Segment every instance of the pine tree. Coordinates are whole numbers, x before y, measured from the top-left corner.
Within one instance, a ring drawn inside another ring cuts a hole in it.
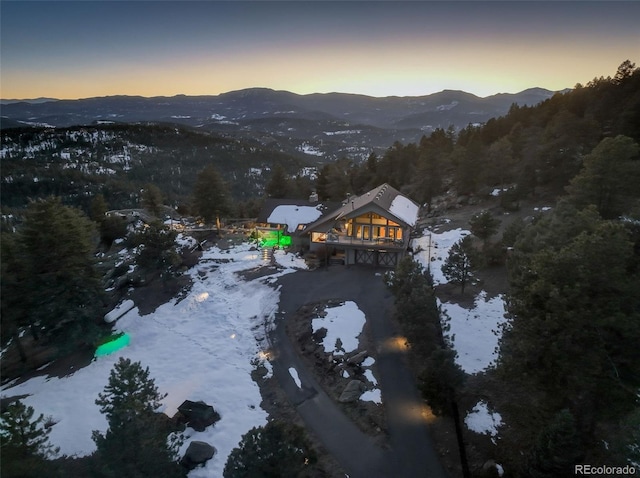
[[[207,223],[211,223],[215,218],[218,228],[220,223],[220,217],[229,213],[230,209],[230,202],[228,189],[218,172],[213,166],[208,166],[198,174],[195,185],[193,195],[193,210]]]
[[[581,453],[581,444],[574,417],[569,410],[563,409],[554,416],[547,426],[542,429],[538,436],[537,441],[523,468],[525,475],[534,478],[554,478],[560,476],[571,476],[574,472],[574,465],[580,461]]]
[[[255,427],[243,436],[239,446],[232,451],[228,458],[223,471],[224,478],[270,478],[303,477],[316,462],[317,458],[316,454],[307,438],[303,429],[295,425],[277,421],[273,421],[262,427]]]
[[[483,241],[484,247],[486,247],[488,241],[497,231],[500,224],[499,220],[493,217],[489,211],[486,210],[472,216],[469,222],[471,233]]]
[[[265,191],[268,197],[273,198],[283,198],[287,197],[290,188],[289,185],[289,180],[285,170],[280,164],[276,164],[271,172],[270,179],[266,186]]]
[[[154,379],[150,377],[149,368],[143,368],[141,364],[121,357],[110,373],[108,383],[95,402],[106,417],[110,427],[104,435],[98,431],[93,432],[92,437],[97,446],[98,474],[105,477],[116,476],[123,476],[135,478],[150,476],[168,478],[185,476],[185,472],[176,462],[181,436],[176,436],[168,442],[167,437],[171,428],[157,411],[166,395],[159,392]]]
[[[163,200],[161,191],[156,185],[152,184],[147,184],[142,191],[142,206],[152,215],[160,219],[162,212]]]
[[[636,402],[634,391],[640,384],[640,354],[636,345],[640,340],[640,277],[637,270],[637,245],[630,241],[628,231],[622,223],[601,220],[593,209],[578,212],[568,204],[559,204],[555,211],[522,232],[509,261],[510,277],[509,311],[512,316],[502,333],[498,371],[507,379],[526,380],[531,387],[545,393],[548,408],[555,409],[571,404],[571,410],[583,430],[592,431],[595,422],[602,416],[614,417],[627,412]]]
[[[101,315],[104,295],[95,267],[93,254],[97,240],[94,224],[78,210],[62,205],[57,197],[31,203],[26,211],[25,220],[19,234],[19,252],[24,278],[19,284],[26,307],[26,321],[36,329],[63,346],[76,345],[78,341],[91,344],[97,333],[97,321]]]
[[[136,257],[136,263],[142,268],[148,270],[156,270],[164,272],[168,272],[179,263],[179,258],[175,250],[175,240],[177,233],[169,229],[158,221],[150,223],[144,230],[134,236],[133,241],[134,245],[139,247],[139,251]]]
[[[441,269],[446,278],[451,282],[461,286],[461,294],[464,294],[465,287],[473,275],[472,270],[472,254],[471,238],[466,236],[452,246],[446,259]]]
[[[102,194],[97,194],[92,200],[90,204],[90,216],[91,220],[99,224],[105,219],[105,214],[108,210],[108,206],[104,197]]]
[[[425,364],[425,370],[420,374],[421,383],[420,388],[423,396],[433,411],[437,415],[447,415],[451,413],[451,405],[456,399],[456,395],[464,383],[465,379],[465,374],[459,365],[455,362],[456,352],[451,349],[438,347],[431,354]]]
[[[49,435],[52,430],[45,427],[45,417],[41,414],[34,420],[34,409],[30,406],[26,406],[19,400],[7,406],[0,416],[0,432],[1,476],[6,477],[16,476],[27,477],[32,477],[44,476],[47,470],[44,460],[57,454],[59,450],[49,443]]]
[[[637,160],[640,148],[631,138],[620,135],[614,138],[604,138],[584,160],[584,166],[581,172],[572,180],[568,190],[571,196],[571,200],[578,206],[595,205],[601,216],[608,219],[614,219],[625,213],[630,212],[631,208],[639,203],[640,195],[638,188],[640,181],[640,161]]]

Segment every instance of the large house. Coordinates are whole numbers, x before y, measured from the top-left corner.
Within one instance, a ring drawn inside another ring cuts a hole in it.
[[[297,234],[308,235],[310,240],[310,250],[327,254],[344,256],[344,264],[366,264],[389,267],[394,267],[407,251],[411,233],[418,219],[419,206],[414,202],[386,183],[362,195],[348,198],[342,206],[321,216],[298,231]]]

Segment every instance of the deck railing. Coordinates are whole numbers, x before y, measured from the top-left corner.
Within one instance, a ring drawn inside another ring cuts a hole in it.
[[[373,246],[383,248],[403,248],[407,246],[404,240],[395,240],[391,238],[381,238],[363,239],[345,235],[342,234],[328,233],[326,237],[326,243],[328,244],[347,245],[369,247]]]

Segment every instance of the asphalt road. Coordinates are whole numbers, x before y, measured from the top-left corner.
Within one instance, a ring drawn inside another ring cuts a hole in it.
[[[281,287],[280,312],[282,316],[272,337],[275,353],[273,364],[274,374],[306,424],[352,478],[443,478],[447,476],[434,449],[426,424],[421,417],[422,403],[410,372],[405,365],[401,351],[386,346],[397,336],[390,319],[394,298],[375,269],[367,267],[353,267],[335,266],[328,269],[312,271],[301,271],[281,277],[278,282]],[[381,449],[373,439],[361,431],[322,390],[310,371],[306,368],[287,337],[284,326],[287,320],[292,320],[298,309],[304,305],[331,299],[354,301],[366,316],[378,352],[376,356],[378,383],[387,412],[391,449]],[[301,384],[299,388],[289,371],[292,367],[296,369]]]

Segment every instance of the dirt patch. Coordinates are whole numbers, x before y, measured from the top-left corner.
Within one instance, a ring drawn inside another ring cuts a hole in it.
[[[27,357],[26,361],[22,362],[16,346],[8,346],[2,357],[2,385],[11,380],[17,379],[15,385],[25,382],[34,377],[41,376],[56,377],[60,378],[69,375],[86,366],[93,360],[94,349],[87,347],[80,348],[69,354],[61,356],[58,348],[43,341],[34,341],[31,336],[25,336],[21,338],[21,343]]]
[[[146,315],[154,312],[160,306],[168,302],[175,297],[178,301],[186,295],[191,286],[191,278],[185,275],[168,278],[157,277],[141,287],[137,287],[130,292],[129,298],[133,300],[139,311],[140,315]]]

